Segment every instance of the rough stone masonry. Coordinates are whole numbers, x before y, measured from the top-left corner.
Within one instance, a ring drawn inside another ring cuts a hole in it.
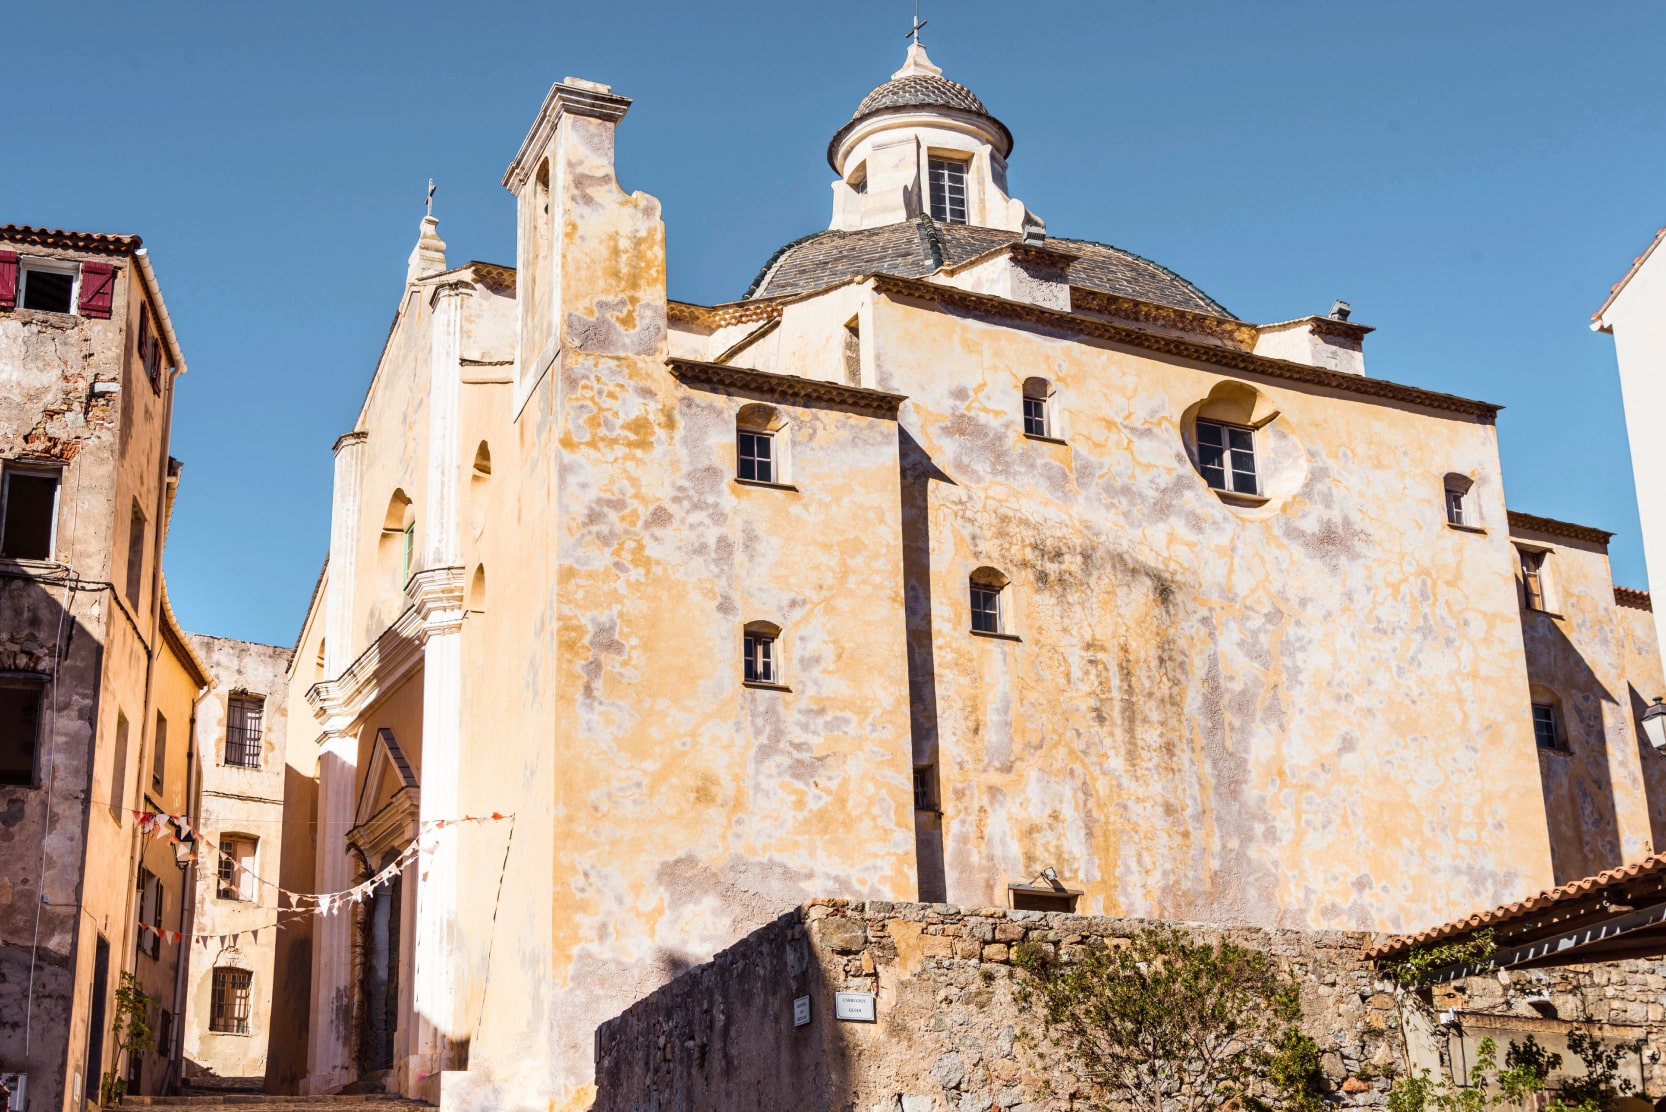
[[[826,899],[797,908],[636,1004],[597,1031],[597,1112],[808,1109],[862,1112],[1047,1112],[1088,1108],[1046,1040],[1024,1037],[1040,1027],[1014,996],[1023,973],[1012,965],[1015,945],[1032,942],[1067,960],[1091,945],[1162,925],[1150,921],[925,904]],[[1393,1079],[1411,1070],[1464,1071],[1480,1038],[1490,1035],[1503,1047],[1530,1034],[1568,1059],[1565,1034],[1579,1024],[1611,1044],[1631,1044],[1624,1073],[1649,1100],[1666,1092],[1666,1076],[1657,1049],[1666,1038],[1665,962],[1637,961],[1472,977],[1433,992],[1429,1011],[1412,1006],[1361,954],[1380,937],[1361,932],[1223,928],[1168,924],[1199,938],[1228,940],[1272,953],[1301,983],[1304,1030],[1320,1044],[1329,1097],[1344,1108],[1384,1106]],[[876,994],[874,1023],[835,1019],[836,992]],[[794,1000],[810,997],[810,1022],[795,1026]]]

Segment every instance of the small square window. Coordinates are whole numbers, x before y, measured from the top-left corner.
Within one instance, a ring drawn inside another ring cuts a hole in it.
[[[1196,424],[1199,465],[1208,485],[1214,489],[1252,495],[1259,494],[1257,479],[1253,429],[1210,421],[1199,420]]]
[[[776,482],[774,465],[773,438],[771,433],[741,430],[737,435],[738,461],[738,477],[744,480],[766,483]]]
[[[18,304],[21,308],[67,314],[71,313],[74,301],[75,272],[27,265],[21,268],[20,274],[21,288]]]
[[[1546,703],[1533,703],[1532,709],[1534,732],[1538,747],[1544,749],[1559,749],[1563,747],[1555,705]]]
[[[8,467],[5,471],[0,496],[0,555],[14,559],[49,560],[53,557],[56,512],[59,488],[58,472]]]
[[[970,588],[972,628],[976,632],[996,634],[1003,632],[1002,628],[1000,598],[1002,588],[986,585],[973,584]]]

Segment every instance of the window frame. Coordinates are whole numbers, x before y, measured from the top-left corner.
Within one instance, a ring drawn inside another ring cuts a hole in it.
[[[230,902],[257,903],[259,899],[257,875],[259,839],[246,835],[232,833],[220,835],[217,841],[219,849],[216,873],[216,898]],[[240,856],[236,848],[241,845],[249,847],[246,858]]]
[[[81,277],[81,263],[77,260],[65,260],[39,256],[18,256],[18,282],[16,294],[16,307],[20,309],[27,308],[27,279],[30,271],[41,271],[71,275],[68,307],[65,311],[38,309],[29,309],[34,312],[52,312],[61,315],[79,316]]]
[[[1554,613],[1550,579],[1548,568],[1550,549],[1517,546],[1517,569],[1520,576],[1522,605],[1525,610],[1550,614]]]
[[[7,461],[0,468],[0,544],[4,543],[5,525],[10,509],[12,478],[19,475],[32,478],[49,478],[53,483],[52,509],[48,533],[47,554],[43,557],[28,557],[3,554],[0,558],[18,561],[55,562],[57,554],[57,528],[61,509],[63,486],[63,467]]]
[[[1559,706],[1554,702],[1535,701],[1530,702],[1536,747],[1541,751],[1560,752],[1568,751],[1566,735],[1561,723]],[[1542,711],[1543,723],[1548,724],[1551,743],[1547,745],[1540,730]]]
[[[1198,470],[1211,490],[1243,497],[1264,498],[1263,485],[1257,458],[1254,427],[1216,419],[1199,417],[1194,423],[1194,438]],[[1243,473],[1234,465],[1239,452],[1247,452],[1250,464],[1249,478],[1252,489],[1240,489],[1238,476]],[[1205,447],[1221,453],[1220,462],[1213,466],[1205,461]],[[1242,434],[1248,439],[1248,449],[1234,447],[1231,436],[1234,432]],[[1219,430],[1220,439],[1206,444],[1204,437],[1205,428]],[[1221,472],[1222,485],[1217,485],[1211,478],[1211,471]]]
[[[250,1035],[253,971],[235,966],[215,966],[211,972],[209,1032],[215,1034]]]
[[[928,210],[933,220],[945,224],[969,225],[970,198],[971,158],[933,154],[928,152],[926,169]],[[959,171],[960,210],[959,219],[955,217],[953,199],[950,193],[951,182],[949,172],[951,167]],[[943,170],[941,185],[943,210],[939,213],[939,167]]]
[[[743,630],[743,660],[742,679],[744,684],[751,686],[781,687],[780,633],[758,626],[752,626]]]
[[[257,770],[262,768],[265,698],[251,693],[234,693],[227,698],[226,728],[221,753],[221,766]],[[234,730],[241,734],[237,746],[239,752],[246,755],[252,753],[252,761],[232,760]],[[240,724],[238,720],[239,708],[255,707],[253,715],[244,713]],[[247,723],[252,719],[254,726],[251,736]]]
[[[1005,633],[1005,608],[1003,604],[1004,586],[974,580],[969,582],[968,593],[971,620],[970,624],[971,632],[997,636]],[[979,621],[987,622],[990,628],[984,628]],[[979,606],[981,601],[987,601],[988,605]]]
[[[34,736],[31,748],[30,767],[26,780],[15,780],[0,776],[0,785],[23,788],[38,788],[40,784],[41,747],[46,725],[47,704],[46,693],[49,677],[32,673],[9,672],[0,674],[0,687],[23,690],[33,689],[35,710],[34,719]]]
[[[740,426],[736,430],[736,478],[739,482],[771,486],[783,485],[779,476],[781,470],[776,431]],[[761,457],[756,454],[759,443],[767,445],[767,456]],[[760,462],[767,467],[768,477],[758,476]],[[749,463],[753,472],[751,476],[744,474]],[[748,440],[750,440],[753,454],[747,455]]]

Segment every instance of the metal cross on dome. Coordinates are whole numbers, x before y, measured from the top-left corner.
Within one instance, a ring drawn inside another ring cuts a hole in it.
[[[428,216],[432,217],[432,202],[437,188],[433,179],[431,177],[428,181],[426,200],[426,210]]]
[[[919,46],[919,31],[925,26],[927,21],[922,21],[919,17],[919,0],[915,0],[915,12],[913,25],[910,31],[904,37],[912,37],[914,44]]]

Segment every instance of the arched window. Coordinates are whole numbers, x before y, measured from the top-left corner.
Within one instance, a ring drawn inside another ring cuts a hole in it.
[[[748,404],[741,408],[736,418],[737,478],[741,482],[780,486],[789,485],[790,455],[786,422],[779,410],[764,404]]]
[[[474,613],[484,613],[486,602],[486,575],[483,564],[477,566],[471,579],[467,595],[466,606],[467,610]]]
[[[1053,411],[1053,388],[1046,378],[1032,377],[1024,380],[1022,408],[1024,431],[1027,436],[1046,439],[1057,439],[1055,415]]]
[[[391,497],[385,514],[379,550],[379,561],[384,575],[402,591],[414,568],[415,513],[412,502],[402,489],[396,489]]]
[[[487,441],[480,441],[473,462],[469,483],[469,506],[470,524],[476,536],[480,535],[484,529],[491,474],[491,455]]]
[[[1479,525],[1479,517],[1474,500],[1475,482],[1467,476],[1456,473],[1447,473],[1443,479],[1444,503],[1447,523],[1455,526],[1474,527]]]
[[[777,685],[781,682],[781,662],[778,642],[781,630],[779,626],[765,621],[754,621],[746,624],[743,631],[743,681],[750,684]]]
[[[969,576],[969,591],[971,626],[972,632],[998,635],[1008,633],[1007,610],[1005,595],[1009,580],[999,571],[990,567],[980,567]]]

